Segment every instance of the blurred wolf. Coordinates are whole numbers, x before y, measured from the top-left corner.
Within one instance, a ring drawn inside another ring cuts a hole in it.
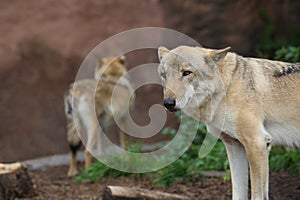
[[[196,47],[180,46],[170,51],[164,47],[160,47],[158,51],[160,62],[158,70],[164,86],[164,106],[171,111],[180,110],[200,121],[205,123],[209,132],[220,137],[226,147],[230,165],[232,179],[233,199],[248,199],[248,161],[250,166],[251,192],[251,199],[256,200],[268,199],[268,183],[269,179],[268,156],[272,145],[284,145],[300,148],[300,63],[289,63],[264,59],[246,58],[230,52],[228,48],[218,50]]]
[[[116,123],[116,121],[123,121],[128,111],[133,104],[134,98],[134,92],[131,84],[128,79],[123,76],[128,72],[125,65],[125,57],[123,56],[118,58],[110,57],[101,59],[95,69],[95,79],[85,79],[77,81],[69,85],[64,97],[65,107],[65,112],[67,119],[67,138],[71,152],[68,176],[72,176],[77,173],[76,158],[76,153],[81,144],[81,140],[78,133],[76,131],[84,131],[87,138],[85,153],[85,166],[87,167],[91,164],[92,156],[90,152],[91,150],[96,148],[102,152],[103,152],[102,145],[98,146],[104,140],[100,137],[104,135],[98,132],[99,124],[104,131]],[[120,143],[123,148],[127,149],[127,134],[122,132],[120,138]],[[112,102],[112,96],[114,92],[114,99]],[[129,100],[129,106],[127,100]]]

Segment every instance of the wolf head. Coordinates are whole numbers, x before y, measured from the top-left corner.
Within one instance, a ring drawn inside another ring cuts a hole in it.
[[[125,56],[121,56],[119,57],[105,57],[98,60],[98,63],[96,67],[95,66],[94,77],[97,81],[98,80],[102,77],[103,79],[106,75],[108,77],[112,77],[119,78],[127,73],[126,64],[126,60]]]
[[[220,76],[218,66],[222,62],[230,48],[230,47],[224,49],[216,50],[197,47],[181,46],[169,51],[166,47],[159,47],[158,51],[158,55],[160,62],[158,69],[164,88],[164,106],[171,111],[175,111],[189,107],[199,107],[209,99],[212,94],[216,93],[221,86]]]

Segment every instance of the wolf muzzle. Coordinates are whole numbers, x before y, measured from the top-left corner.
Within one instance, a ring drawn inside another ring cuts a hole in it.
[[[178,109],[175,108],[176,104],[176,102],[174,98],[166,98],[165,100],[164,98],[164,103],[165,109],[166,107],[169,111],[174,112],[178,110]]]

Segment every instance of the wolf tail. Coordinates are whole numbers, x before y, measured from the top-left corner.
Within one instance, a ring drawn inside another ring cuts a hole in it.
[[[72,118],[73,110],[72,97],[73,84],[71,84],[67,87],[64,97],[65,114],[67,119],[67,120],[71,120]]]
[[[76,155],[76,153],[81,144],[81,142],[79,136],[78,136],[75,124],[73,117],[74,113],[73,103],[72,100],[73,84],[70,84],[67,88],[64,97],[65,113],[67,120],[67,138],[70,149],[72,153],[72,154]]]

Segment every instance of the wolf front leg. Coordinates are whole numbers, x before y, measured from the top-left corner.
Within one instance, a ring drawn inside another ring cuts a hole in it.
[[[90,124],[90,127],[89,127],[87,132],[88,134],[87,142],[85,156],[85,167],[89,167],[91,165],[93,156],[94,155],[97,159],[100,155],[104,154],[103,144],[103,140],[104,134],[100,127],[99,128],[97,124],[95,124],[99,122],[95,122],[94,124]]]
[[[225,145],[230,166],[232,185],[232,199],[235,200],[244,200],[248,199],[248,162],[245,150],[242,144],[237,140],[223,133],[222,133],[220,138]]]
[[[85,152],[85,168],[87,168],[91,165],[92,161],[92,157],[93,158],[91,153],[86,149]]]
[[[269,144],[266,133],[262,127],[263,127],[261,123],[260,119],[246,112],[243,112],[248,114],[240,118],[239,131],[239,139],[243,145],[245,149],[249,163],[250,167],[251,191],[251,200],[268,200],[268,183],[269,175],[268,158],[270,149]]]
[[[254,146],[250,145],[246,145],[246,149],[247,155],[249,161],[250,167],[251,190],[251,199],[254,200],[268,200],[268,182],[269,176],[268,157],[268,153],[266,149],[263,144],[257,144]]]
[[[124,151],[128,150],[128,146],[129,140],[127,133],[123,131],[120,131],[120,142],[122,149],[126,150]]]
[[[93,156],[93,155],[97,155],[98,151],[98,149],[101,143],[100,138],[100,133],[98,126],[98,122],[96,118],[92,117],[92,115],[87,115],[84,117],[82,117],[82,121],[86,128],[86,137],[87,137],[85,153],[85,166],[86,168],[90,166],[92,162]]]
[[[128,129],[126,121],[124,121],[121,123],[120,132],[120,142],[121,148],[125,150],[126,152],[128,149],[129,141],[129,137],[127,133]]]

